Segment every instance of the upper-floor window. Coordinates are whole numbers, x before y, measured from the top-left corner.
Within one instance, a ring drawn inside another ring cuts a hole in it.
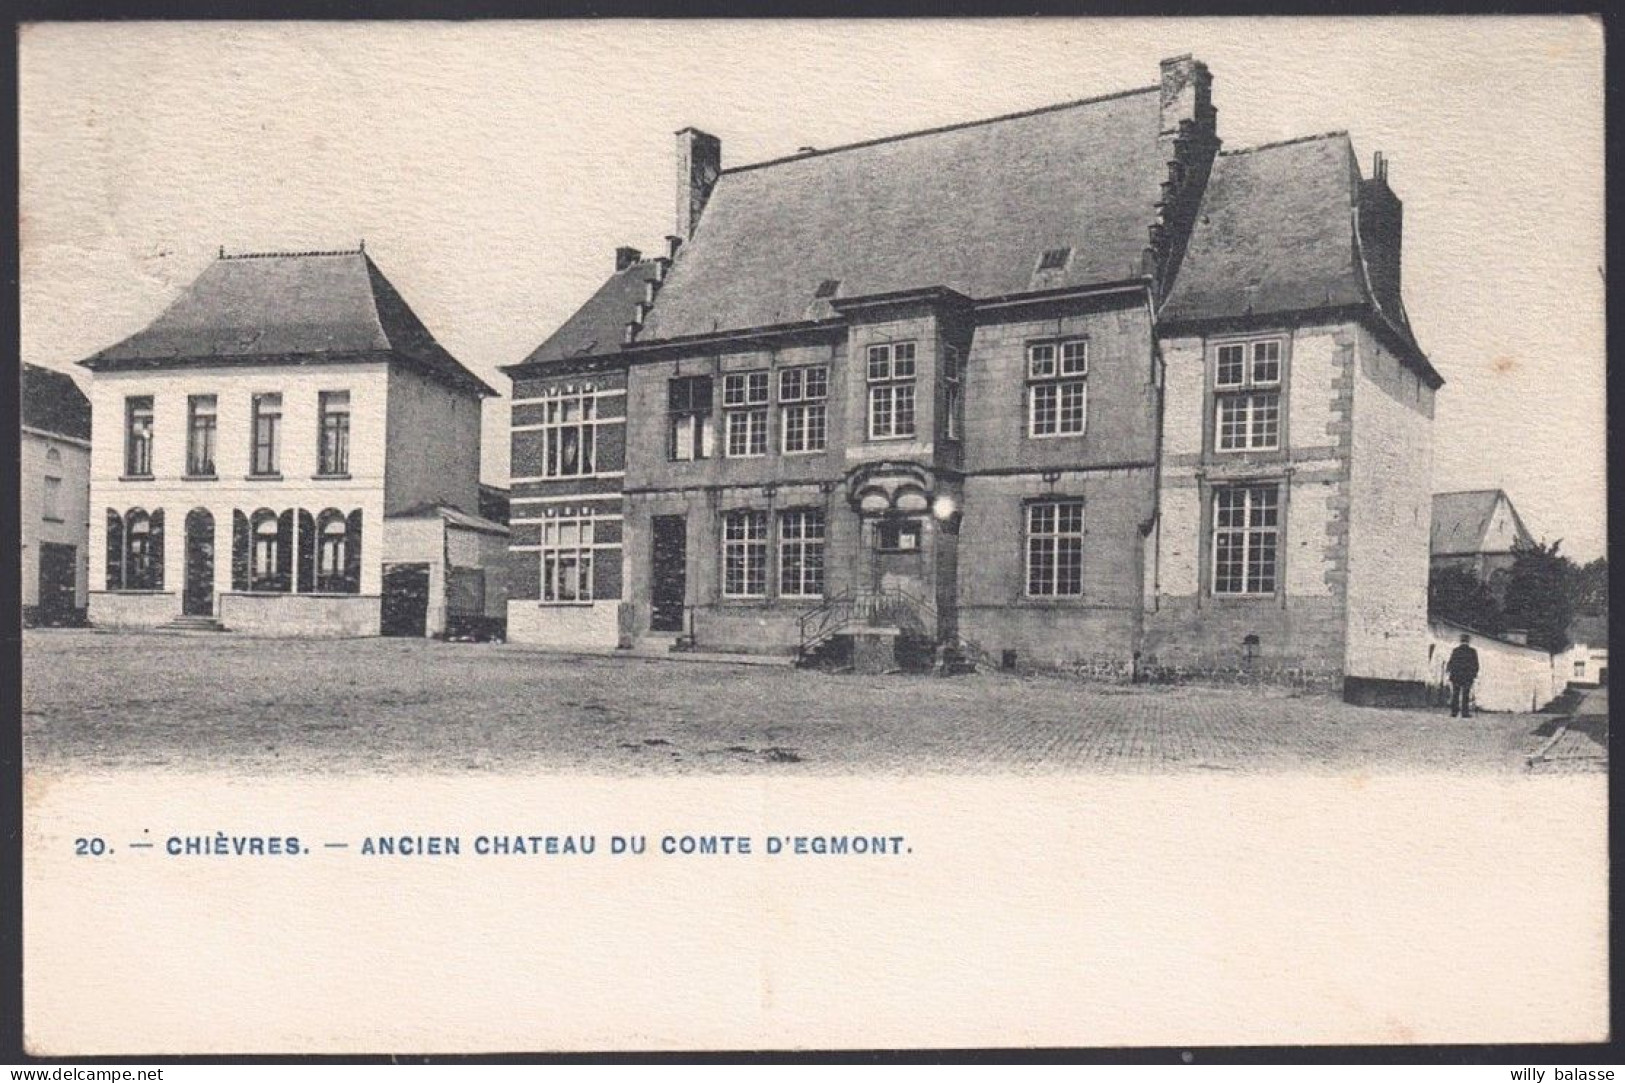
[[[187,474],[196,477],[213,477],[216,473],[217,409],[217,397],[213,395],[193,395],[188,398]]]
[[[916,373],[916,344],[912,342],[871,345],[867,352],[868,408],[868,433],[870,439],[904,438],[915,435]]]
[[[944,347],[943,370],[945,412],[944,437],[950,440],[959,440],[963,439],[964,417],[963,361],[959,349],[951,344]]]
[[[779,571],[781,596],[805,597],[820,596],[824,591],[824,556],[825,516],[822,508],[788,509],[780,517]]]
[[[1031,503],[1026,507],[1026,594],[1033,597],[1055,597],[1082,595],[1082,574],[1084,506],[1082,500],[1057,500]]]
[[[1036,437],[1081,435],[1086,427],[1088,358],[1086,339],[1030,343],[1027,348],[1027,367],[1029,435]]]
[[[724,376],[723,399],[726,454],[730,457],[752,457],[765,455],[767,451],[769,373],[766,369],[742,373],[729,373]]]
[[[726,513],[724,520],[724,557],[723,595],[734,598],[757,598],[766,596],[768,518],[765,511],[739,510]]]
[[[542,417],[537,427],[542,437],[541,476],[549,478],[589,475],[595,471],[597,422],[596,397],[591,391],[549,396],[541,404]]]
[[[1213,550],[1214,556],[1213,593],[1221,595],[1270,595],[1276,590],[1279,543],[1279,487],[1274,484],[1223,487],[1215,490],[1213,496]]]
[[[1275,450],[1280,446],[1282,364],[1282,341],[1277,338],[1218,345],[1215,354],[1214,386],[1216,449],[1222,451]]]
[[[713,386],[711,376],[686,376],[668,380],[668,406],[670,430],[668,452],[670,459],[677,461],[690,461],[710,458],[714,455]]]
[[[824,451],[827,441],[828,366],[816,365],[784,369],[779,372],[779,395],[782,441],[782,450],[786,453]]]
[[[43,480],[41,515],[45,521],[62,521],[61,497],[62,471],[62,456],[57,448],[51,447],[46,452],[46,473]]]
[[[280,393],[263,393],[252,396],[252,442],[251,473],[257,476],[277,476],[280,472],[280,442],[282,411],[282,397]]]
[[[125,446],[125,475],[135,477],[147,477],[152,475],[154,399],[150,396],[129,396],[126,401]]]
[[[343,475],[349,472],[350,429],[350,393],[346,390],[319,392],[319,443],[318,473],[325,475]]]

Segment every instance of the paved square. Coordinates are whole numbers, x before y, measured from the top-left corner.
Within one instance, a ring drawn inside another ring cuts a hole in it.
[[[1229,772],[1276,771],[1343,774],[1420,771],[1529,773],[1528,758],[1548,743],[1555,719],[1543,716],[1482,714],[1466,721],[1435,712],[1358,708],[1318,694],[1187,687],[1124,687],[1053,678],[1000,675],[863,677],[714,663],[550,654],[514,646],[389,639],[319,641],[43,630],[24,633],[23,733],[26,762],[35,769],[229,769],[250,772],[361,772],[780,773]],[[1606,770],[1606,746],[1584,736],[1564,740],[1535,772]]]

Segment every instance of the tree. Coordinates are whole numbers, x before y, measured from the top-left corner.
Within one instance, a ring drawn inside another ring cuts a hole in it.
[[[1574,613],[1600,617],[1606,622],[1608,611],[1608,565],[1606,557],[1599,557],[1577,568],[1572,578],[1571,600]]]
[[[1488,635],[1497,635],[1506,629],[1501,606],[1487,585],[1467,568],[1456,566],[1434,567],[1430,574],[1429,589],[1429,618],[1447,621]]]
[[[1551,652],[1563,650],[1569,645],[1568,629],[1573,615],[1572,593],[1578,570],[1570,559],[1559,554],[1561,539],[1548,545],[1544,542],[1515,546],[1514,561],[1502,609],[1507,627],[1526,629],[1530,645]]]

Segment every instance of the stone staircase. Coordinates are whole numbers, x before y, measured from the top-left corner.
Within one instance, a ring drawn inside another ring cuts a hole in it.
[[[184,634],[199,634],[222,633],[228,630],[217,618],[211,616],[181,615],[173,618],[167,623],[154,630],[162,632]]]

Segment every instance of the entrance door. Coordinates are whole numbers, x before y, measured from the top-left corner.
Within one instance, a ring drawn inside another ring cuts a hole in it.
[[[214,611],[214,518],[208,510],[197,507],[187,515],[185,527],[185,578],[183,600],[183,613],[187,615],[212,616]]]
[[[650,630],[660,632],[683,632],[686,595],[686,517],[679,516],[655,516],[652,520],[652,586]]]
[[[38,623],[52,626],[71,624],[75,617],[77,546],[57,543],[41,543],[39,556]]]
[[[383,590],[381,606],[381,634],[385,636],[421,637],[425,635],[429,590],[430,566],[426,563],[386,564],[383,568]]]

